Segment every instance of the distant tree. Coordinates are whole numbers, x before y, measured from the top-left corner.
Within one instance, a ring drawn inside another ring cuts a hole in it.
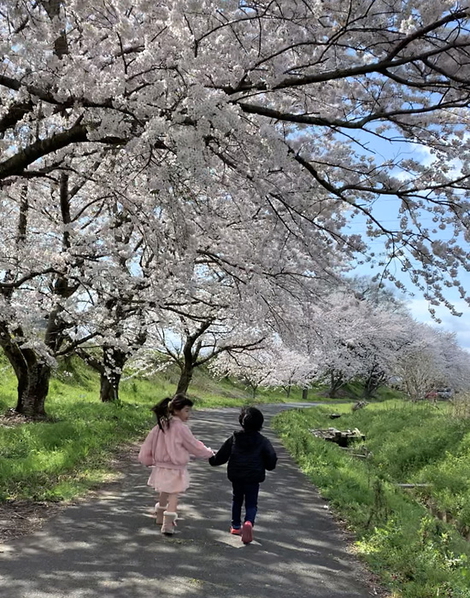
[[[306,387],[311,381],[313,377],[313,366],[306,356],[291,350],[284,346],[280,340],[276,338],[264,339],[263,344],[249,351],[228,351],[218,357],[210,366],[213,372],[222,377],[229,375],[240,379],[251,388],[253,398],[255,398],[259,387],[283,388],[289,397],[292,386]]]
[[[412,401],[423,400],[428,392],[442,388],[449,387],[455,390],[470,390],[470,365],[467,352],[458,346],[455,337],[452,333],[443,332],[432,326],[413,321],[410,327],[410,337],[408,343],[402,348],[396,368],[396,374],[401,388]]]
[[[175,393],[186,393],[190,385],[195,369],[208,364],[224,352],[233,354],[243,352],[249,353],[263,342],[263,337],[255,332],[242,331],[230,326],[209,320],[196,322],[180,317],[180,327],[174,325],[170,328],[154,328],[151,345],[160,355],[165,355],[179,367],[180,375]]]
[[[323,305],[309,304],[304,305],[304,316],[300,319],[289,343],[309,358],[314,373],[311,377],[329,385],[329,396],[335,398],[342,386],[355,379],[364,381],[364,393],[368,396],[372,396],[380,385],[385,383],[392,374],[402,346],[408,340],[408,322],[410,318],[407,314],[389,312],[373,303],[345,289],[324,295]]]
[[[273,386],[273,382],[276,378],[276,364],[271,351],[266,347],[248,352],[227,352],[211,364],[212,371],[222,377],[228,376],[233,376],[239,379],[251,389],[252,399],[256,398],[257,394],[259,388]]]

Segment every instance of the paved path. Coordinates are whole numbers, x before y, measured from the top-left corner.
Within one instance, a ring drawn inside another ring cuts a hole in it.
[[[313,487],[299,471],[268,428],[269,417],[284,407],[271,405],[263,408],[267,418],[265,432],[273,441],[279,457],[278,467],[262,485],[254,543],[245,547],[238,538],[228,534],[230,502],[230,487],[224,467],[213,468],[200,461],[190,464],[192,484],[181,504],[181,519],[175,537],[162,537],[150,512],[155,501],[152,489],[146,486],[148,471],[136,463],[124,481],[110,486],[98,497],[67,508],[46,523],[40,531],[13,541],[0,552],[0,598],[155,598],[159,597],[214,598],[367,598],[372,592],[359,578],[360,569],[348,553],[345,540]],[[191,424],[194,434],[216,450],[237,425],[238,409],[220,409],[195,413]]]

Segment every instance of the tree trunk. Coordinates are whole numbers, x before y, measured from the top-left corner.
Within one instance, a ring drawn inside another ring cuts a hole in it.
[[[308,393],[309,389],[306,387],[302,389],[302,400],[307,401],[308,399]]]
[[[101,402],[111,402],[119,400],[119,384],[121,376],[113,375],[109,376],[109,374],[101,373],[100,376],[100,398]]]
[[[375,375],[371,375],[366,381],[364,386],[363,395],[364,399],[368,399],[372,398],[375,394],[380,384],[379,380]]]
[[[198,358],[202,345],[201,339],[211,324],[210,320],[206,322],[202,322],[197,330],[193,334],[189,334],[189,331],[186,332],[187,336],[183,348],[183,361],[179,361],[177,362],[180,368],[180,377],[175,394],[186,394],[192,379],[195,367],[198,365]]]
[[[369,399],[373,397],[377,391],[380,386],[384,383],[385,377],[384,373],[377,369],[373,369],[370,373],[365,382],[364,388],[363,395],[365,399]]]
[[[17,404],[14,411],[30,417],[43,417],[46,415],[45,410],[45,401],[48,393],[51,374],[51,366],[42,361],[32,349],[27,348],[23,348],[11,338],[9,331],[5,324],[1,322],[0,327],[0,344],[3,350],[14,370],[17,380]]]
[[[84,350],[79,348],[76,353],[84,362],[100,374],[100,400],[103,402],[119,401],[119,386],[124,366],[128,359],[129,355],[127,352],[107,346],[102,346],[103,355],[102,360],[89,354]]]
[[[180,376],[176,390],[176,394],[186,394],[192,379],[194,368],[191,363],[185,363],[181,370]]]
[[[103,368],[100,372],[100,400],[103,402],[119,401],[119,386],[124,366],[128,358],[128,353],[122,350],[107,346],[103,346]]]
[[[17,405],[15,409],[17,412],[30,417],[46,417],[45,406],[45,401],[48,394],[51,374],[51,367],[43,363],[38,362],[28,367],[26,376],[22,376],[21,380],[18,380],[18,398]]]
[[[343,378],[341,374],[336,375],[335,377],[335,372],[331,372],[330,375],[330,388],[328,394],[329,398],[336,398],[337,396],[337,391],[342,387],[344,383]]]

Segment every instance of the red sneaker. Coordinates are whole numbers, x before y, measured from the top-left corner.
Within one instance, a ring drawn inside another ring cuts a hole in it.
[[[240,535],[242,534],[242,530],[241,528],[237,528],[231,527],[230,529],[230,533],[233,535]]]
[[[252,542],[253,538],[253,535],[252,524],[250,521],[246,521],[243,525],[242,530],[242,535],[241,539],[244,544],[248,544]]]

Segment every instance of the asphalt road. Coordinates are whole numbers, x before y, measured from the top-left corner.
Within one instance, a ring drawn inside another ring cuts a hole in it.
[[[262,485],[254,542],[246,546],[228,532],[230,521],[230,485],[226,477],[225,467],[213,468],[202,460],[190,463],[191,486],[182,499],[177,535],[168,538],[161,535],[152,515],[155,500],[153,490],[146,485],[148,471],[136,462],[121,482],[108,485],[99,495],[66,508],[47,522],[40,531],[14,540],[0,549],[0,598],[145,598],[168,597],[200,598],[365,598],[374,594],[373,589],[364,582],[364,571],[348,551],[346,539],[329,513],[327,506],[277,441],[269,427],[269,417],[285,407],[272,405],[262,407],[266,417],[265,434],[271,438],[279,456],[278,466]],[[237,426],[238,409],[220,409],[195,412],[191,425],[194,435],[216,450]]]

